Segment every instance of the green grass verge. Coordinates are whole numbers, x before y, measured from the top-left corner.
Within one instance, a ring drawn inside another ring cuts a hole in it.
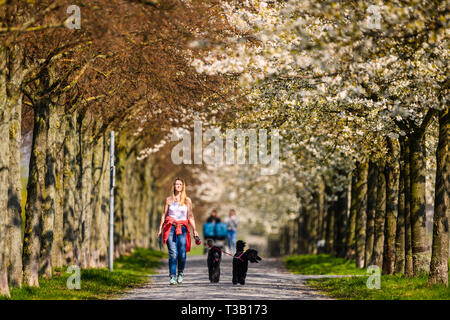
[[[307,284],[325,294],[338,299],[355,300],[450,300],[450,288],[441,285],[427,286],[428,276],[424,275],[419,277],[411,278],[406,278],[400,275],[382,275],[380,282],[380,289],[369,289],[366,284],[368,277],[333,278],[313,279],[308,280]]]
[[[191,248],[190,252],[187,253],[188,256],[194,256],[203,255],[204,247],[203,245],[197,245],[193,242],[191,246]]]
[[[320,254],[316,255],[293,255],[284,257],[284,263],[287,269],[295,274],[316,275],[361,275],[366,274],[365,270],[357,268],[355,262],[353,261],[342,258],[337,258],[328,254]]]
[[[39,279],[40,287],[31,287],[15,288],[11,290],[11,299],[16,300],[51,300],[106,299],[111,298],[132,288],[143,284],[148,281],[148,275],[156,273],[156,268],[160,266],[160,259],[166,257],[168,254],[156,250],[137,248],[130,256],[123,256],[116,260],[114,264],[114,270],[111,274],[108,269],[81,269],[80,283],[82,288],[78,289],[68,289],[67,285],[67,281],[70,275],[67,271],[67,267],[61,268],[55,268],[53,278],[49,280],[42,278]],[[0,299],[7,299],[4,297],[0,297]]]
[[[285,256],[284,263],[287,269],[296,274],[315,275],[366,275],[361,277],[307,279],[307,284],[322,293],[337,299],[358,300],[405,300],[409,299],[418,300],[450,300],[450,288],[440,285],[428,286],[428,275],[411,278],[407,278],[401,275],[382,275],[380,282],[380,289],[369,289],[367,283],[369,275],[366,269],[358,269],[353,261],[335,257],[327,254],[322,254],[318,255],[301,255]]]

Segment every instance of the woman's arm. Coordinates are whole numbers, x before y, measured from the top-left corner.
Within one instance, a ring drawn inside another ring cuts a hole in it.
[[[169,202],[169,198],[166,198],[166,202],[164,212],[161,218],[160,226],[159,229],[158,233],[158,237],[160,237],[162,233],[162,230],[165,220],[168,210]]]
[[[189,224],[192,226],[194,234],[194,236],[198,236],[198,234],[196,230],[194,214],[193,213],[192,206],[192,202],[190,198],[186,198],[187,201],[188,215]]]

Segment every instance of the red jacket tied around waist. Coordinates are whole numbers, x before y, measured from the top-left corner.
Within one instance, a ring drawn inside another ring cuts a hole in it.
[[[170,234],[171,227],[175,224],[176,224],[176,235],[180,235],[182,234],[182,230],[181,229],[183,225],[185,226],[187,230],[186,235],[187,236],[186,243],[186,252],[190,252],[191,244],[191,237],[189,229],[189,221],[187,220],[176,220],[172,217],[170,216],[166,216],[166,217],[163,230],[163,236],[164,244],[166,244]]]

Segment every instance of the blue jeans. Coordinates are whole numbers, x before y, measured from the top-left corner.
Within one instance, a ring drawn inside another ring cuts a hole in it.
[[[169,254],[169,268],[170,276],[176,277],[177,265],[178,267],[178,274],[184,271],[186,260],[186,236],[187,230],[185,226],[182,226],[182,234],[177,236],[175,231],[176,227],[172,225],[167,243]]]
[[[236,240],[236,231],[234,230],[228,230],[227,236],[228,246],[233,252],[235,250]]]

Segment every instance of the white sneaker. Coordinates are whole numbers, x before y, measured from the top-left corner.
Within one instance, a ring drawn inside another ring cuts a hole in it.
[[[184,274],[181,272],[180,274],[179,272],[177,279],[177,283],[180,284],[182,283]]]

